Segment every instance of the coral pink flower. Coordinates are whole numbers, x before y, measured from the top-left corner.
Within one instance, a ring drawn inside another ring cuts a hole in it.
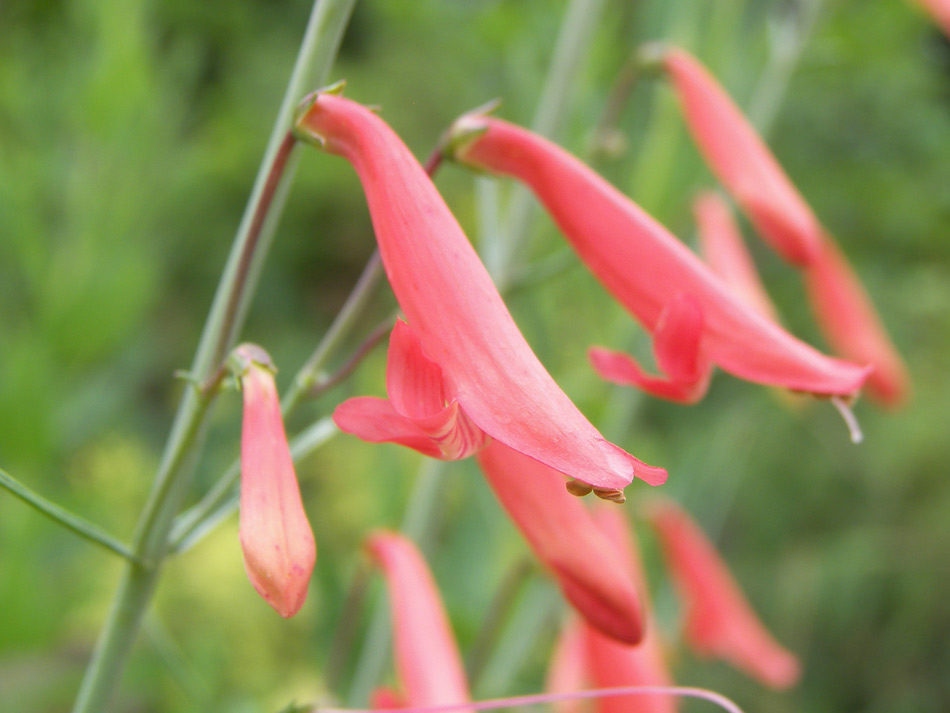
[[[844,256],[829,236],[825,241],[817,258],[805,271],[805,283],[816,319],[832,348],[845,358],[873,365],[873,370],[867,382],[869,393],[886,406],[897,406],[909,396],[910,384],[906,369],[860,282]]]
[[[420,552],[408,538],[393,532],[378,532],[369,538],[367,545],[368,551],[380,566],[387,582],[392,612],[396,669],[404,692],[404,702],[411,707],[434,706],[468,702],[470,698],[462,661],[434,580]],[[401,699],[390,691],[381,698],[388,704],[395,704]]]
[[[696,59],[681,49],[667,48],[662,53],[662,65],[671,77],[682,106],[688,128],[711,170],[735,198],[759,233],[783,258],[796,265],[808,265],[818,253],[822,235],[820,223],[755,130],[719,84]]]
[[[269,356],[258,346],[245,344],[235,348],[234,355],[244,401],[241,459],[240,521],[239,533],[247,574],[257,592],[283,617],[293,616],[304,603],[316,556],[315,540],[303,507],[283,424]]]
[[[586,632],[586,642],[593,682],[599,687],[639,685],[648,686],[672,686],[674,682],[668,669],[657,627],[649,613],[648,586],[641,559],[632,530],[622,510],[610,507],[597,507],[594,514],[598,526],[623,555],[621,564],[640,592],[647,610],[645,637],[637,647],[624,647],[588,628]],[[668,695],[644,695],[606,698],[598,702],[598,713],[622,713],[633,710],[643,713],[674,713],[677,709],[676,699]]]
[[[761,281],[755,266],[742,238],[741,233],[729,207],[719,194],[713,191],[701,193],[694,201],[693,209],[698,231],[701,254],[714,273],[722,279],[742,301],[773,322],[780,322],[778,314]]]
[[[639,598],[631,578],[623,567],[622,554],[598,528],[581,501],[566,491],[559,473],[497,441],[493,441],[475,456],[495,494],[538,557],[556,578],[564,595],[589,624],[613,639],[631,644],[642,639],[642,617]]]
[[[594,366],[605,378],[622,383],[630,383],[662,397],[691,402],[703,396],[712,363],[744,379],[822,395],[854,395],[866,377],[868,369],[822,355],[742,303],[701,260],[644,211],[574,157],[539,136],[493,117],[469,114],[456,121],[450,134],[449,149],[457,160],[467,165],[516,177],[530,186],[591,270],[605,286],[653,335],[657,362],[665,377],[649,377],[629,356],[595,348],[591,354]]]
[[[620,490],[636,476],[655,483],[664,480],[666,471],[646,465],[604,439],[553,381],[524,340],[479,258],[423,169],[393,131],[369,109],[330,93],[312,97],[297,121],[296,132],[351,162],[362,182],[388,280],[426,359],[437,364],[442,373],[446,406],[456,401],[461,412],[485,433],[565,474],[598,487]]]
[[[676,586],[684,602],[686,612],[685,635],[688,642],[698,653],[723,659],[772,688],[783,688],[793,685],[801,675],[797,658],[774,640],[756,616],[723,562],[704,534],[685,512],[670,501],[656,501],[648,510],[647,516],[658,535]]]

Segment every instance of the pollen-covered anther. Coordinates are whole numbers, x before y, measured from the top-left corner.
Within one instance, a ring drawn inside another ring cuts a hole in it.
[[[583,497],[590,493],[593,489],[591,485],[582,481],[576,480],[570,480],[565,483],[566,490],[571,494],[578,497]]]
[[[612,489],[592,488],[593,492],[598,498],[620,504],[624,503],[626,499],[623,490],[617,489]]]

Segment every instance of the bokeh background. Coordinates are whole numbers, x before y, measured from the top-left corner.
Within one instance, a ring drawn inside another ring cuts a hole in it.
[[[916,7],[903,1],[609,0],[578,75],[559,142],[584,155],[612,82],[632,49],[647,39],[675,40],[703,58],[742,105],[751,108],[790,175],[852,260],[909,365],[915,396],[903,409],[885,413],[865,398],[855,408],[867,440],[855,447],[828,404],[788,402],[769,390],[718,374],[706,399],[692,408],[666,404],[599,382],[585,362],[591,342],[648,353],[648,341],[573,259],[547,219],[536,213],[519,267],[555,264],[556,270],[509,293],[510,306],[529,341],[562,386],[609,438],[672,474],[663,490],[689,508],[715,538],[766,623],[805,663],[805,678],[790,692],[769,692],[723,665],[678,653],[673,660],[677,681],[721,691],[751,711],[943,711],[950,708],[950,381],[950,44]],[[191,3],[184,0],[44,0],[0,5],[0,466],[42,493],[127,540],[145,499],[182,385],[172,374],[188,365],[265,145],[310,9],[302,0]],[[362,568],[361,539],[374,527],[399,527],[420,480],[438,480],[424,541],[480,698],[539,690],[562,608],[553,586],[535,569],[522,578],[497,632],[485,629],[498,590],[527,554],[470,462],[434,470],[397,446],[369,446],[342,435],[300,464],[299,477],[321,552],[307,605],[297,618],[282,622],[255,594],[243,574],[235,516],[168,566],[116,702],[116,711],[277,711],[294,699],[356,701],[366,692],[366,649],[385,649],[386,641],[366,636],[384,600],[375,581],[360,601],[348,595]],[[375,105],[420,158],[457,114],[501,96],[501,117],[530,124],[566,2],[358,1],[333,77],[348,79],[348,96]],[[0,712],[68,710],[117,580],[119,562],[37,514],[0,491]],[[355,175],[339,158],[305,154],[243,335],[271,350],[284,387],[325,331],[373,249],[372,231]],[[643,81],[619,120],[625,146],[596,166],[688,242],[694,241],[689,201],[711,183],[661,82]],[[238,454],[240,399],[229,392],[219,399],[191,499],[206,491]],[[799,276],[753,240],[749,242],[773,297],[794,332],[823,347],[806,309]],[[436,181],[476,244],[487,226],[479,218],[478,195],[508,200],[509,185],[487,188],[450,165]],[[377,349],[348,382],[302,410],[288,427],[296,432],[353,394],[383,394],[384,349]],[[644,531],[659,616],[674,642],[678,606]],[[335,365],[395,306],[383,286]],[[792,41],[787,65],[770,64],[770,49]],[[639,483],[628,490],[630,513],[649,488]]]

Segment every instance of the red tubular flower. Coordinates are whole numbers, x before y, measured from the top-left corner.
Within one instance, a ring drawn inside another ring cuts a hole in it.
[[[778,314],[761,281],[755,266],[742,238],[741,233],[729,207],[719,194],[712,190],[698,195],[693,204],[693,209],[699,235],[701,254],[714,273],[720,277],[742,301],[773,322],[779,323]]]
[[[381,568],[388,584],[394,633],[395,663],[404,694],[404,703],[410,707],[436,706],[468,702],[470,698],[462,661],[434,580],[420,552],[409,539],[395,532],[378,532],[369,538],[366,548]],[[393,704],[401,700],[388,691],[383,701]]]
[[[656,501],[648,510],[647,516],[658,535],[675,584],[683,600],[686,611],[685,635],[688,642],[698,653],[723,659],[772,688],[785,688],[794,684],[799,678],[800,670],[797,658],[774,640],[756,616],[727,568],[705,535],[684,511],[670,501]]]
[[[592,680],[598,688],[635,685],[652,686],[673,686],[673,680],[667,666],[661,641],[653,619],[648,613],[646,619],[646,631],[643,641],[637,647],[624,647],[588,628],[586,632],[586,643]],[[635,583],[644,601],[644,606],[649,609],[647,581],[633,534],[626,517],[621,509],[609,507],[597,507],[594,514],[598,526],[623,555],[621,562],[623,568]],[[605,698],[598,702],[598,713],[625,713],[634,709],[640,713],[675,713],[678,707],[675,698],[668,695],[645,695]]]
[[[566,474],[597,487],[620,490],[636,476],[655,483],[665,480],[666,471],[646,465],[604,439],[552,380],[524,340],[480,260],[424,170],[393,131],[369,109],[331,93],[312,96],[296,125],[298,135],[320,143],[326,151],[342,156],[353,165],[362,182],[388,280],[426,359],[437,364],[442,373],[446,406],[456,401],[461,412],[486,434]]]
[[[245,566],[250,581],[259,594],[284,618],[293,616],[304,603],[316,556],[315,540],[303,507],[283,424],[270,358],[259,346],[245,344],[236,348],[234,354],[244,400],[241,458],[240,522],[239,531]]]
[[[603,377],[621,383],[630,383],[662,397],[689,402],[697,400],[705,393],[711,362],[744,379],[822,395],[854,395],[866,378],[868,369],[822,355],[742,303],[701,260],[645,212],[573,156],[539,136],[497,118],[468,114],[455,122],[448,149],[459,162],[478,168],[513,176],[530,186],[595,276],[654,336],[654,352],[666,378],[648,377],[630,357],[595,348],[591,353],[593,364]]]
[[[715,79],[694,57],[679,48],[665,48],[662,53],[662,66],[670,75],[681,104],[689,131],[711,170],[734,197],[761,236],[785,259],[795,265],[808,265],[817,256],[822,239],[821,226],[811,209],[793,185],[773,155],[743,114]]]
[[[824,243],[818,258],[805,270],[805,284],[817,322],[834,350],[846,358],[862,363],[870,363],[874,368],[868,380],[869,393],[877,400],[887,406],[896,407],[910,396],[910,383],[906,369],[859,280],[843,254],[829,237]]]
[[[564,595],[588,623],[612,639],[630,644],[639,642],[643,634],[640,602],[632,580],[623,567],[622,555],[613,544],[598,528],[581,501],[567,492],[558,473],[543,464],[493,440],[475,456],[495,494],[537,556],[556,578]]]

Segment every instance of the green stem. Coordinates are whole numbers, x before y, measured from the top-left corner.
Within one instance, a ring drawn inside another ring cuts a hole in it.
[[[117,554],[130,561],[137,561],[137,556],[124,544],[95,525],[77,515],[46,499],[11,476],[5,471],[0,468],[0,485],[28,504],[54,521],[80,536]]]
[[[282,206],[290,171],[278,182],[274,176],[286,167],[293,144],[287,137],[293,110],[311,77],[323,80],[336,53],[355,0],[327,0],[315,3],[269,144],[211,308],[190,370],[196,383],[204,383],[224,358],[243,322],[244,315],[276,222],[273,213],[265,220],[268,207],[278,213]],[[106,709],[118,682],[152,596],[167,549],[169,531],[191,479],[192,469],[212,394],[189,388],[181,401],[151,493],[139,521],[132,549],[142,563],[131,562],[123,572],[110,612],[85,673],[73,713],[101,713]]]
[[[554,140],[566,122],[577,74],[582,66],[582,61],[591,43],[605,4],[605,0],[572,0],[565,13],[548,72],[532,123],[533,132]],[[491,244],[485,255],[487,267],[501,290],[508,283],[511,271],[517,267],[517,257],[528,234],[529,225],[534,216],[535,202],[527,188],[517,187],[514,191],[508,208],[506,229],[498,242]]]

